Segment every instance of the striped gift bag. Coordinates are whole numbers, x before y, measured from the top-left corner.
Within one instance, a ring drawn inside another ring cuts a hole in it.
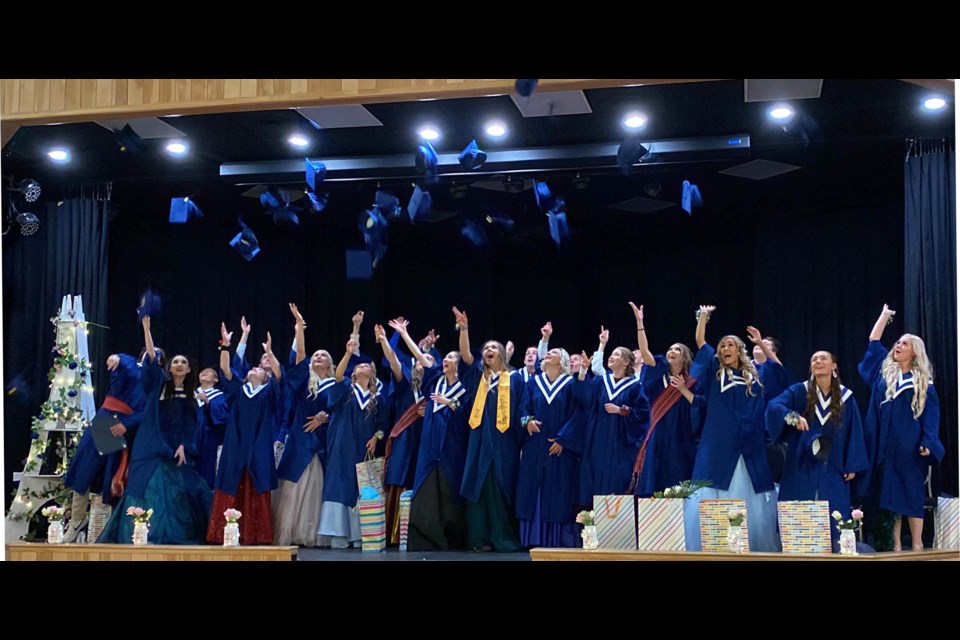
[[[685,551],[684,524],[683,510],[684,500],[680,499],[661,499],[639,498],[636,505],[637,513],[637,548],[642,551]]]
[[[960,549],[960,499],[939,497],[936,511],[934,515],[935,525],[934,549]]]
[[[828,554],[832,552],[831,535],[830,529],[831,523],[829,501],[784,501],[777,503],[778,521],[783,553],[805,553]]]
[[[382,495],[377,498],[357,501],[357,508],[359,512],[362,547],[362,552],[381,552],[385,550],[386,544],[386,530],[385,503]]]
[[[719,499],[715,500],[702,500],[699,504],[701,547],[703,552],[729,552],[727,537],[729,526],[729,512],[733,509],[740,509],[747,513],[741,526],[741,536],[743,543],[743,553],[747,553],[749,549],[748,529],[747,524],[749,517],[746,506],[746,501],[742,499]]]
[[[399,497],[398,518],[399,516],[399,551],[407,551],[409,526],[410,512],[413,494],[413,490],[408,490],[401,493]]]
[[[636,550],[636,533],[635,500],[632,495],[606,495],[604,496],[594,496],[594,525],[596,526],[599,544],[598,548],[605,549]]]
[[[87,536],[86,542],[90,543],[94,543],[97,539],[108,521],[112,513],[112,507],[108,504],[103,503],[102,496],[95,494],[91,494],[90,498],[89,521]]]

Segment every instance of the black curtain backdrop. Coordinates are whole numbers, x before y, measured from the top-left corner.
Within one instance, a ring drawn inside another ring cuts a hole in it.
[[[925,342],[927,351],[934,368],[935,384],[941,407],[940,437],[946,449],[939,476],[941,489],[952,495],[958,495],[958,477],[957,352],[956,192],[955,151],[943,141],[915,141],[913,149],[908,155],[904,171],[905,197],[904,237],[905,247],[904,277],[905,303],[903,313],[905,331],[919,335]],[[892,335],[887,335],[888,341],[896,338]]]
[[[237,197],[242,188],[216,183],[115,185],[112,204],[119,212],[110,226],[107,352],[139,352],[143,336],[134,314],[140,293],[149,285],[162,292],[164,310],[154,321],[156,343],[171,352],[187,354],[199,367],[216,365],[220,321],[238,333],[242,313],[254,327],[248,357],[259,358],[266,329],[271,330],[278,354],[284,354],[294,335],[287,302],[297,302],[307,321],[307,349],[327,348],[338,359],[349,336],[351,315],[359,308],[367,311],[360,347],[380,360],[373,343],[373,324],[404,314],[416,339],[435,327],[441,352],[457,348],[451,305],[468,311],[475,348],[485,339],[513,340],[518,348],[512,364],[519,365],[524,348],[536,344],[544,321],[554,323],[553,344],[574,351],[595,349],[601,324],[611,330],[611,346],[636,347],[635,325],[627,301],[645,305],[647,335],[656,354],[677,340],[693,346],[696,305],[710,303],[719,306],[707,330],[712,344],[727,332],[745,336],[748,323],[783,342],[782,357],[794,380],[805,378],[811,353],[824,348],[838,355],[843,381],[854,390],[862,409],[868,392],[856,373],[873,322],[883,303],[903,308],[904,252],[902,236],[904,194],[902,140],[884,147],[828,149],[819,158],[823,163],[760,182],[725,176],[709,165],[635,176],[594,177],[586,190],[552,177],[551,186],[566,197],[572,237],[561,251],[552,244],[530,191],[512,195],[471,188],[462,200],[452,200],[445,185],[434,188],[434,209],[458,213],[441,222],[413,225],[405,215],[390,223],[389,251],[371,280],[347,280],[344,251],[363,247],[355,216],[372,202],[373,185],[334,188],[326,212],[302,216],[299,228],[276,227],[254,199]],[[44,256],[29,253],[29,238],[4,241],[5,345],[19,349],[17,336],[25,336],[41,378],[48,365],[50,303],[40,301]],[[700,185],[706,205],[690,217],[675,207],[647,215],[611,209],[609,205],[641,195],[651,178],[664,187],[659,199],[677,202],[683,178]],[[23,425],[7,416],[7,468],[17,470],[27,444],[29,419],[39,403],[31,400],[21,413]],[[181,226],[167,223],[169,198],[192,193],[206,215]],[[263,251],[248,263],[226,244],[237,233],[240,216],[257,233]],[[460,231],[464,217],[476,221],[490,241],[487,247],[475,247]],[[511,214],[516,224],[510,231],[484,221],[486,213]],[[937,358],[938,389],[951,383],[941,363]],[[904,315],[899,313],[890,333],[903,331]],[[6,355],[7,379],[17,370]],[[948,448],[956,460],[956,439]]]
[[[63,295],[81,295],[86,320],[108,325],[108,278],[106,257],[108,253],[110,202],[92,199],[68,199],[59,204],[49,203],[40,218],[41,224],[37,233],[27,237],[21,236],[16,227],[3,238],[4,372],[5,488],[9,505],[13,472],[21,471],[30,441],[30,421],[49,394],[47,374],[52,362],[51,353],[55,337],[55,329],[48,319],[59,313]],[[108,354],[107,335],[104,330],[89,327],[88,344],[97,404],[102,400],[104,390],[105,360]]]

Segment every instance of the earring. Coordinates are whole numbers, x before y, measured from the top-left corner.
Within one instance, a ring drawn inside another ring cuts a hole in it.
[[[838,376],[837,372],[835,369],[832,373],[832,377],[835,378],[839,377]]]

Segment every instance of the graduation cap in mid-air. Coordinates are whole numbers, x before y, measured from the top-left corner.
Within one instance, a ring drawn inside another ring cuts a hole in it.
[[[459,164],[466,171],[471,171],[479,168],[487,161],[487,153],[481,150],[474,139],[467,145],[458,157]]]
[[[427,176],[428,180],[432,180],[436,177],[439,160],[436,152],[429,141],[423,140],[418,145],[415,155],[415,164],[417,168]]]
[[[229,243],[245,260],[250,261],[261,251],[256,236],[252,230],[245,226]]]
[[[515,89],[518,94],[523,97],[530,97],[538,85],[538,79],[517,79],[515,82]]]
[[[703,200],[697,185],[693,184],[686,180],[684,180],[682,185],[681,208],[689,214],[692,214],[692,209],[703,207]]]
[[[162,304],[161,297],[156,290],[151,287],[145,290],[141,295],[138,307],[138,318],[141,322],[145,316],[156,317],[160,315]]]
[[[407,211],[412,223],[416,223],[418,218],[422,218],[430,212],[432,205],[432,195],[426,190],[417,185],[414,189],[407,207]]]
[[[363,237],[372,260],[372,267],[375,268],[383,258],[387,250],[387,241],[386,234],[388,223],[386,219],[375,205],[358,216],[358,227]]]
[[[171,199],[169,218],[169,223],[185,223],[195,217],[202,217],[203,213],[190,197],[175,197]]]

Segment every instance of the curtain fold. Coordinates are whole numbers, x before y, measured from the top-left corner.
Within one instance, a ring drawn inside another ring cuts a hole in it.
[[[904,176],[905,197],[904,242],[905,255],[904,276],[904,325],[906,331],[920,336],[925,342],[927,351],[934,368],[935,384],[941,407],[940,437],[947,451],[938,475],[934,474],[934,492],[942,490],[953,495],[958,495],[957,336],[956,193],[955,149],[952,141],[936,140],[908,140]]]

